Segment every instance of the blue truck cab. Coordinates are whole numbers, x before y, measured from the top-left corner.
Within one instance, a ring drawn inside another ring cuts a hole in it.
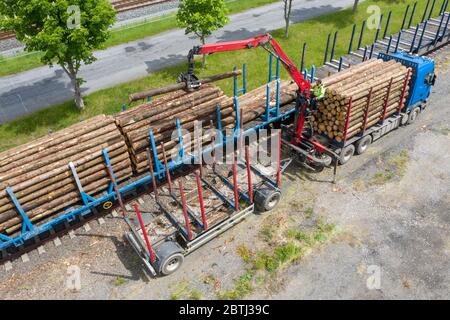
[[[402,52],[388,54],[382,53],[379,54],[378,58],[386,61],[394,60],[412,69],[411,78],[409,84],[410,88],[403,112],[405,113],[409,113],[413,110],[420,112],[425,108],[431,93],[431,89],[434,84],[436,79],[435,70],[435,62],[431,59],[422,56],[414,55]]]

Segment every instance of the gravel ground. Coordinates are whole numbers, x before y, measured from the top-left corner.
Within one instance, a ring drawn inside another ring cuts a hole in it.
[[[170,1],[141,8],[124,12],[119,13],[117,16],[117,21],[119,22],[137,18],[142,17],[153,16],[157,16],[162,14],[166,14],[168,11],[172,11],[178,7],[179,1],[175,0],[174,1]]]
[[[260,236],[268,218],[277,221],[295,218],[299,215],[299,205],[312,202],[312,219],[320,219],[336,224],[337,233],[330,241],[315,248],[305,257],[257,289],[249,298],[326,299],[332,298],[369,299],[425,299],[450,298],[450,185],[450,110],[448,106],[450,99],[450,46],[432,55],[437,60],[438,78],[428,110],[412,125],[404,127],[373,144],[365,154],[355,157],[338,171],[337,185],[330,184],[331,171],[326,170],[320,174],[309,174],[292,165],[283,177],[283,199],[278,208],[265,216],[254,215],[186,258],[183,268],[169,277],[148,280],[132,250],[123,238],[124,225],[119,218],[106,217],[104,224],[91,222],[88,232],[83,227],[75,231],[76,237],[63,236],[59,247],[50,242],[44,246],[46,253],[39,255],[36,250],[28,254],[30,262],[13,261],[11,270],[5,271],[4,266],[0,272],[0,299],[168,299],[181,290],[186,297],[196,292],[206,299],[216,298],[216,291],[232,288],[236,278],[245,273],[245,266],[236,249],[243,244],[253,249],[265,246]],[[403,172],[379,184],[373,184],[375,174],[385,171],[388,163],[406,151],[408,155]],[[81,272],[81,289],[77,291],[67,290],[68,266],[78,266]],[[374,287],[367,286],[372,274],[373,267],[380,271],[380,283]]]
[[[116,27],[122,26],[127,24],[134,23],[144,20],[154,18],[166,14],[175,10],[178,6],[179,2],[178,0],[174,0],[158,4],[119,13],[117,17]],[[15,53],[23,50],[23,44],[19,41],[15,39],[9,39],[0,41],[0,53],[2,53],[9,56]]]

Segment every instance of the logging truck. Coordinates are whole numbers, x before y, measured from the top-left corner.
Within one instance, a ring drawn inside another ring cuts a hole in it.
[[[397,80],[399,92],[396,99],[392,96],[393,90],[393,80],[386,77],[380,80],[385,82],[383,91],[378,104],[379,110],[371,111],[371,100],[375,92],[372,86],[366,95],[359,113],[360,117],[356,126],[357,130],[353,136],[349,130],[349,125],[352,115],[352,98],[345,106],[344,130],[342,139],[333,139],[325,134],[314,132],[314,128],[307,134],[311,139],[315,139],[338,155],[338,164],[346,164],[354,154],[361,154],[365,152],[371,143],[379,139],[388,133],[404,125],[413,123],[421,112],[425,110],[431,93],[431,89],[436,79],[434,61],[426,57],[399,52],[390,54],[380,53],[378,59],[386,62],[393,61],[401,64],[407,68],[407,73]],[[395,104],[389,107],[393,100]],[[383,73],[384,69],[379,71]]]
[[[426,57],[400,52],[390,54],[380,53],[377,59],[387,63],[381,66],[373,80],[374,85],[366,90],[362,89],[358,91],[361,105],[360,114],[362,122],[352,119],[352,112],[353,96],[346,100],[336,102],[336,108],[331,107],[331,112],[339,112],[333,109],[344,108],[342,123],[327,124],[332,128],[342,129],[340,133],[333,132],[326,135],[319,129],[317,133],[312,122],[317,111],[312,106],[310,98],[311,84],[301,73],[276,41],[267,33],[250,39],[197,46],[190,51],[188,57],[188,72],[179,76],[179,81],[184,82],[189,89],[198,89],[201,85],[194,73],[194,56],[196,55],[256,48],[261,47],[280,61],[298,87],[295,105],[295,112],[289,121],[281,121],[278,125],[283,128],[283,135],[282,142],[285,147],[289,148],[301,164],[315,171],[320,171],[334,163],[335,173],[337,164],[345,164],[355,154],[361,154],[366,151],[369,145],[386,134],[401,126],[414,122],[417,117],[426,107],[431,91],[436,79],[434,61]],[[395,74],[387,73],[391,78],[383,75],[385,66],[389,65],[389,61],[393,62],[404,67],[405,73]],[[371,96],[378,92],[378,109],[373,109],[373,101]],[[369,79],[355,76],[360,80],[353,86],[360,86]],[[350,120],[356,121],[354,130],[349,132]],[[394,88],[399,89],[395,101],[392,96]],[[368,68],[366,75],[370,78],[373,69]]]
[[[53,236],[59,232],[82,224],[87,220],[116,209],[122,211],[130,228],[126,236],[152,275],[168,275],[179,269],[184,257],[253,212],[272,210],[281,199],[280,175],[292,159],[281,161],[281,149],[278,153],[277,170],[268,174],[264,168],[251,165],[248,159],[234,162],[233,169],[221,173],[205,166],[205,172],[210,172],[210,178],[186,172],[186,163],[229,145],[236,146],[236,132],[241,140],[262,129],[279,128],[277,139],[285,147],[305,166],[318,171],[333,164],[335,172],[338,164],[344,164],[355,154],[362,154],[373,141],[404,124],[412,123],[425,108],[435,81],[434,62],[430,59],[405,53],[381,54],[375,59],[357,65],[322,80],[329,84],[325,100],[311,105],[310,94],[312,84],[301,73],[272,37],[267,34],[251,39],[199,46],[190,51],[188,72],[179,77],[179,84],[156,90],[158,94],[173,93],[115,116],[99,116],[43,138],[0,154],[0,206],[0,260],[9,259]],[[242,98],[225,96],[221,90],[207,83],[231,77],[236,77],[240,71],[200,80],[194,74],[193,55],[261,47],[277,58],[293,79],[294,83],[269,76],[269,84],[243,94]],[[234,132],[230,139],[211,140],[208,148],[202,149],[202,155],[185,153],[190,144],[184,140],[193,134],[193,123],[199,119],[222,134],[229,128]],[[156,214],[135,207],[136,213],[127,218],[126,203],[152,192],[152,207],[160,208]],[[158,199],[157,189],[170,182],[172,173],[185,178],[179,186],[164,190]],[[181,161],[166,157],[166,151],[172,151],[180,144]],[[149,98],[149,92],[135,95],[133,99]],[[276,85],[276,92],[270,92],[270,85]],[[203,208],[202,197],[209,201]],[[175,131],[177,139],[170,139]],[[182,129],[189,129],[187,134],[182,133]],[[217,188],[218,180],[223,186]]]
[[[179,82],[189,90],[194,91],[202,88],[202,83],[194,74],[194,55],[262,47],[280,60],[298,86],[294,108],[289,107],[296,112],[285,111],[286,117],[276,118],[272,123],[266,117],[261,127],[278,126],[283,129],[279,134],[278,169],[270,174],[263,174],[261,170],[250,164],[247,149],[245,161],[241,162],[242,178],[237,179],[238,165],[235,161],[230,174],[222,173],[216,168],[203,169],[218,181],[225,181],[224,188],[234,192],[234,202],[228,201],[229,197],[205,176],[197,174],[189,180],[197,182],[197,194],[188,205],[181,183],[179,189],[182,201],[178,201],[172,190],[169,170],[165,161],[170,193],[170,200],[176,204],[171,207],[161,201],[155,183],[153,187],[154,193],[154,201],[163,213],[157,220],[143,216],[135,204],[136,219],[125,219],[131,228],[126,237],[140,258],[147,271],[154,276],[171,274],[180,268],[185,256],[243,219],[257,208],[261,213],[275,208],[281,198],[280,175],[291,160],[281,161],[281,145],[287,146],[304,165],[317,171],[334,163],[335,170],[338,163],[345,164],[355,153],[362,154],[372,142],[402,125],[412,123],[425,108],[436,78],[434,71],[434,63],[431,59],[399,53],[395,54],[380,54],[377,61],[370,61],[360,66],[356,73],[340,74],[351,78],[366,77],[366,86],[371,88],[366,92],[363,86],[350,92],[359,94],[342,101],[333,96],[331,109],[344,107],[344,123],[342,138],[332,133],[331,137],[321,132],[315,132],[314,118],[318,111],[312,108],[310,97],[311,83],[305,79],[281,48],[269,34],[257,37],[245,40],[199,46],[190,51],[188,72],[179,76]],[[357,122],[350,137],[349,126],[352,115],[352,105],[357,102],[356,97],[360,99],[359,117],[364,120],[360,124],[358,118],[351,120]],[[217,203],[205,208],[204,204],[203,187],[215,198]],[[220,218],[214,217],[214,212],[230,211]],[[245,180],[247,188],[238,187],[239,180]],[[258,130],[259,126],[254,126],[247,130]],[[377,74],[387,74],[378,80]],[[232,175],[233,181],[228,181],[226,177]],[[243,200],[243,208],[239,203],[239,199]],[[247,131],[241,131],[241,138]],[[178,207],[178,214],[172,209]],[[228,142],[234,144],[234,138]],[[191,209],[198,206],[200,210]],[[378,64],[376,73],[374,66]],[[211,229],[207,228],[211,221]],[[200,211],[201,216],[195,214]],[[366,73],[362,72],[365,67]]]

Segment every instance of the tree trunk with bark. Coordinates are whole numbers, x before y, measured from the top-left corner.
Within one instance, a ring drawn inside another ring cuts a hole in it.
[[[317,111],[312,117],[313,127],[315,131],[339,142],[349,138],[359,133],[363,130],[375,124],[394,113],[405,101],[402,96],[408,69],[399,63],[394,61],[385,62],[381,60],[370,60],[349,69],[342,73],[323,79],[326,89],[325,98],[319,101]],[[405,96],[406,98],[410,88],[406,85]],[[348,114],[350,99],[353,103],[349,114]]]
[[[359,2],[359,0],[354,0],[353,10],[353,14],[355,14],[357,11],[358,6]]]
[[[283,0],[284,2],[284,10],[285,28],[285,38],[288,38],[289,34],[290,18],[291,13],[292,9],[292,1],[294,0]]]
[[[205,68],[206,66],[206,54],[203,54],[202,68]],[[202,34],[201,39],[202,45],[205,45],[206,41],[206,37],[203,35]]]
[[[70,61],[64,64],[61,64],[61,66],[66,73],[69,77],[73,86],[74,90],[74,101],[76,106],[79,110],[83,110],[85,107],[84,101],[82,95],[81,89],[81,85],[83,81],[82,79],[78,78],[78,72],[79,68],[74,66],[73,62],[71,61]]]

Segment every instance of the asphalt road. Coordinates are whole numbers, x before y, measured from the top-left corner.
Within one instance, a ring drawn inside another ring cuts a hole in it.
[[[161,34],[96,52],[97,61],[81,70],[81,76],[88,82],[82,87],[85,95],[99,90],[142,77],[161,69],[184,61],[189,48],[199,43],[195,38],[186,36],[183,30],[173,30]],[[68,78],[61,68],[41,67],[18,74],[0,78],[0,124],[44,108],[70,100],[72,96],[71,86]],[[281,28],[284,24],[282,2],[257,8],[231,16],[230,22],[227,26],[213,34],[208,40],[210,42],[242,39]],[[294,0],[291,20],[295,23],[320,15],[339,10],[352,4],[354,0],[336,0],[332,2],[325,0]]]

